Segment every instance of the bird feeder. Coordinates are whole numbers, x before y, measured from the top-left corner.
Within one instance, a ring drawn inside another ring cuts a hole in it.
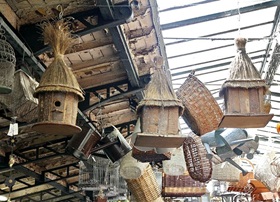
[[[140,102],[138,106],[137,111],[140,117],[141,127],[141,133],[138,133],[134,144],[136,146],[152,147],[161,148],[169,148],[180,147],[183,143],[184,139],[182,136],[178,135],[179,131],[178,126],[179,125],[178,120],[183,110],[183,107],[181,101],[177,99],[175,94],[172,88],[171,83],[167,76],[167,74],[162,67],[162,58],[158,57],[155,60],[157,67],[145,91],[145,98]]]
[[[4,30],[3,31],[0,27],[0,94],[7,94],[12,92],[13,84],[14,80],[15,64],[16,62],[15,53],[11,45],[7,42],[5,37],[3,36]]]
[[[45,133],[66,135],[75,134],[81,132],[81,128],[76,125],[76,121],[78,109],[78,102],[84,99],[82,92],[75,76],[70,68],[65,63],[63,59],[63,55],[72,42],[73,42],[66,23],[58,20],[55,24],[47,23],[44,29],[44,39],[52,46],[54,53],[54,61],[51,63],[42,76],[41,80],[34,94],[35,97],[38,97],[39,102],[38,109],[38,123],[33,125],[33,129],[38,132]]]
[[[225,108],[224,115],[219,125],[220,128],[258,128],[266,126],[273,116],[273,114],[268,114],[265,108],[265,95],[267,90],[267,86],[265,80],[261,79],[261,75],[253,64],[246,52],[245,48],[246,42],[246,38],[237,38],[235,41],[237,48],[237,54],[234,59],[230,65],[230,74],[228,79],[224,83],[220,91],[220,96],[224,96],[224,102]]]

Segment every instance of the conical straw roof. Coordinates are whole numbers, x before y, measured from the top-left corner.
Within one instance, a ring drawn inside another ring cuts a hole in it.
[[[162,67],[162,57],[158,57],[154,59],[157,66],[153,75],[152,76],[151,80],[147,86],[145,90],[145,97],[139,104],[137,110],[139,112],[143,106],[156,106],[165,107],[178,106],[180,109],[180,114],[183,110],[183,106],[181,100],[177,99],[176,95],[171,85],[171,81],[168,79],[167,74],[163,68]]]
[[[235,39],[235,43],[237,47],[237,53],[230,65],[229,71],[230,71],[228,79],[226,80],[222,86],[220,93],[220,95],[223,95],[224,93],[225,88],[232,87],[239,87],[248,89],[249,88],[258,88],[262,87],[266,88],[267,87],[265,81],[261,79],[261,76],[249,57],[246,52],[245,46],[247,41],[245,38],[240,37]]]
[[[37,97],[39,93],[48,91],[51,92],[55,91],[66,92],[71,92],[76,94],[79,96],[80,100],[84,99],[82,91],[76,78],[72,71],[66,64],[63,58],[66,50],[70,47],[73,42],[73,37],[72,39],[71,34],[68,29],[67,22],[62,21],[58,21],[54,23],[46,23],[43,28],[44,41],[49,44],[52,48],[54,53],[54,60],[49,66],[44,73],[41,78],[40,84],[36,89],[34,96]]]

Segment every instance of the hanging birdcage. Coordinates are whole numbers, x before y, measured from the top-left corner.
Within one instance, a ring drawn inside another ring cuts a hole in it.
[[[5,31],[0,27],[0,94],[7,94],[12,92],[12,90],[14,79],[15,66],[16,62],[15,53],[13,48],[7,41],[4,35]]]
[[[126,184],[124,180],[119,174],[119,164],[115,163],[112,163],[110,160],[97,157],[95,157],[96,162],[92,165],[87,164],[86,166],[83,162],[80,163],[79,174],[79,187],[84,190],[95,191],[99,191],[101,188],[106,196],[118,195],[121,193],[125,193],[126,191]]]

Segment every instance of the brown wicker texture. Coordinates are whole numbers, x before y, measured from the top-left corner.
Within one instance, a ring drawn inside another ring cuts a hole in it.
[[[160,195],[160,190],[159,186],[157,182],[151,166],[149,165],[145,170],[142,175],[138,178],[134,179],[126,179],[127,185],[132,194],[135,198],[137,202],[152,202],[159,198],[161,194]]]
[[[195,180],[202,182],[206,182],[211,179],[212,171],[212,162],[208,159],[206,157],[207,152],[206,152],[205,148],[202,143],[200,138],[194,134],[192,132],[185,140],[183,145],[184,155],[185,155],[186,165],[190,176]]]
[[[212,164],[213,166],[212,179],[219,180],[219,181],[234,182],[238,182],[240,177],[240,170],[228,162],[222,162],[224,163],[216,164]],[[240,165],[241,162],[240,157],[233,160]]]
[[[193,180],[189,175],[187,171],[184,175],[174,176],[168,175],[164,173],[163,172],[162,183],[162,196],[167,197],[198,197],[204,195],[206,192],[206,187],[204,183]]]
[[[142,151],[138,149],[135,147],[133,147],[132,152],[132,156],[136,159],[142,162],[160,162],[164,160],[170,160],[171,158],[171,152],[169,152],[161,154],[156,153],[154,150],[146,151]]]
[[[217,102],[214,98],[211,93],[199,79],[192,74],[190,74],[185,81],[180,87],[176,93],[178,98],[182,100],[184,107],[184,111],[182,116],[184,120],[195,134],[202,135],[213,130],[217,129],[223,115],[223,113]]]

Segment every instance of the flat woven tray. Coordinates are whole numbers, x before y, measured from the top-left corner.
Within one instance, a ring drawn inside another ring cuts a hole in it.
[[[177,97],[182,101],[184,107],[184,111],[182,117],[187,124],[193,132],[197,135],[202,135],[213,130],[216,130],[223,116],[223,112],[209,90],[205,86],[198,78],[191,74],[190,73],[185,81],[176,92]]]

